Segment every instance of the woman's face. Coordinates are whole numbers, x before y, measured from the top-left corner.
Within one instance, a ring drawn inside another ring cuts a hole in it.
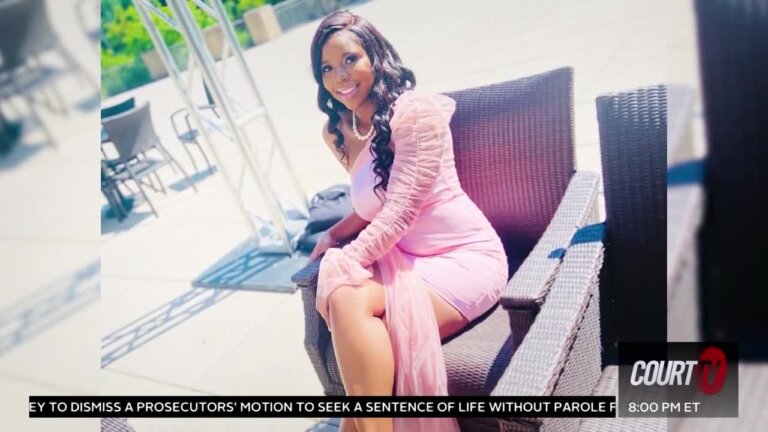
[[[357,37],[350,31],[342,30],[332,35],[326,42],[322,49],[321,66],[322,79],[325,89],[337,100],[351,110],[355,110],[368,99],[374,80],[374,76],[370,60],[365,51],[358,41]]]

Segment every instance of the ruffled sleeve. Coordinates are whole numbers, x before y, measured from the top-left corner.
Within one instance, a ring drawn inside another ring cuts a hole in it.
[[[393,118],[390,122],[395,153],[387,190],[385,203],[370,223],[355,240],[342,249],[333,248],[328,250],[321,263],[318,280],[318,297],[327,297],[337,287],[343,285],[358,285],[371,276],[368,267],[393,247],[412,227],[423,205],[433,189],[439,173],[443,154],[450,142],[449,121],[455,109],[455,102],[446,96],[407,91],[395,103]]]

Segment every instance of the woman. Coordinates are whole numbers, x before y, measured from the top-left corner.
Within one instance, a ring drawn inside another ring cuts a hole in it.
[[[323,253],[318,281],[317,308],[328,324],[347,395],[447,395],[447,381],[440,340],[456,333],[497,303],[508,277],[507,260],[500,240],[484,215],[461,189],[455,168],[449,122],[456,104],[446,96],[417,92],[413,72],[403,66],[395,49],[368,21],[345,10],[325,17],[313,38],[311,50],[312,69],[318,86],[318,106],[329,118],[323,129],[324,140],[351,176],[353,212],[328,231],[311,254],[311,260]],[[341,431],[400,430],[459,430],[454,419],[343,419]],[[357,238],[342,249],[334,247],[342,240],[358,234]]]

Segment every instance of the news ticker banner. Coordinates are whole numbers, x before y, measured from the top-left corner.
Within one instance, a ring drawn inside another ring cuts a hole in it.
[[[619,343],[619,406],[618,417],[738,417],[738,346],[733,343],[712,343],[668,342],[664,343]]]
[[[180,418],[220,417],[224,418],[261,417],[279,418],[298,417],[513,417],[521,418],[544,417],[616,417],[616,397],[397,397],[253,396],[29,396],[29,418],[73,418],[77,417]]]

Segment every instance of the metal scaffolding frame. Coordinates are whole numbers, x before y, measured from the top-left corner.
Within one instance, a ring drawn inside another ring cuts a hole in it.
[[[272,237],[276,236],[285,253],[291,254],[295,252],[287,227],[287,214],[276,193],[262,169],[257,156],[246,140],[244,126],[256,119],[264,119],[272,139],[272,148],[282,160],[291,183],[301,202],[299,210],[308,216],[308,199],[289,160],[275,129],[272,119],[264,105],[262,96],[246,63],[232,24],[219,0],[190,0],[198,7],[219,23],[224,34],[221,70],[223,75],[231,53],[243,74],[256,102],[257,107],[245,113],[229,95],[217,72],[215,62],[205,42],[202,31],[198,26],[190,9],[191,5],[185,0],[170,0],[166,2],[173,14],[173,18],[169,17],[149,0],[132,0],[144,25],[148,32],[160,57],[190,114],[196,128],[213,155],[217,165],[224,176],[253,235],[254,241],[260,244],[264,235],[254,222],[253,218],[246,208],[230,173],[226,169],[221,156],[214,145],[208,128],[211,122],[202,115],[190,96],[189,89],[195,69],[199,67],[205,84],[210,92],[217,110],[221,112],[222,124],[212,124],[223,132],[223,136],[235,143],[245,162],[245,172],[253,178],[262,202],[266,207],[269,218]],[[163,39],[152,18],[153,14],[181,34],[189,50],[189,61],[187,69],[188,82],[185,83],[168,46]]]

